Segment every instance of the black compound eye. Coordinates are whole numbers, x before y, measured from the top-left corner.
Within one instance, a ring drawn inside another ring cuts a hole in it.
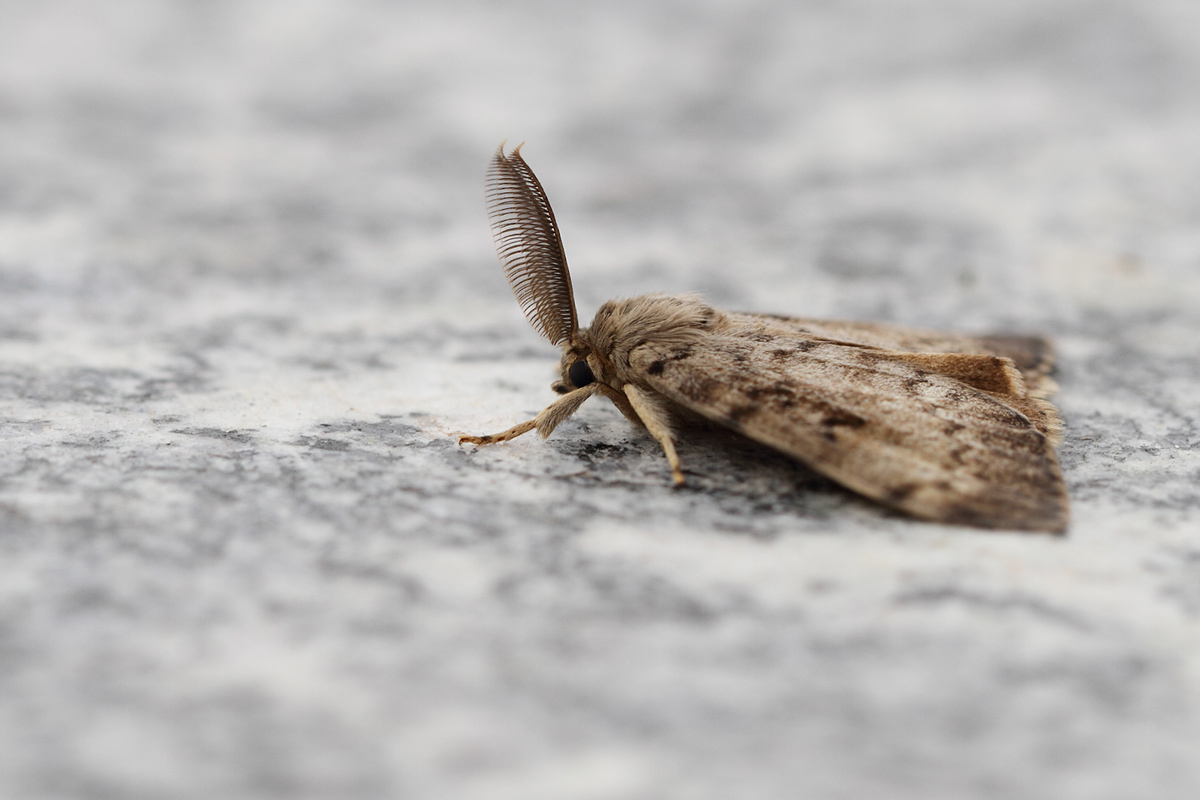
[[[594,382],[595,378],[587,362],[583,360],[575,361],[569,368],[568,376],[572,384],[577,388],[585,386]]]

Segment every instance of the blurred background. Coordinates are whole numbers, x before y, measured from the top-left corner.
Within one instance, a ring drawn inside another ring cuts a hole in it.
[[[712,797],[1193,797],[1200,788],[1200,552],[1195,541],[1200,447],[1200,5],[1172,0],[693,2],[419,2],[275,0],[92,3],[0,2],[0,697],[0,794],[12,797],[314,797],[611,798]],[[518,144],[556,206],[582,318],[607,298],[651,291],[698,292],[724,308],[979,330],[1043,331],[1059,344],[1067,435],[1062,452],[1077,521],[1066,543],[964,533],[893,517],[758,454],[691,446],[701,492],[668,494],[661,456],[608,409],[589,407],[551,439],[478,452],[452,446],[454,433],[499,431],[545,404],[558,355],[526,325],[497,265],[483,209],[483,171],[500,141]]]
[[[193,291],[198,282],[267,280],[277,275],[362,297],[362,282],[400,303],[417,298],[437,321],[463,314],[511,319],[481,211],[481,166],[500,141],[520,142],[558,207],[583,306],[640,291],[704,291],[723,304],[954,323],[965,313],[996,320],[1048,322],[1112,300],[1111,281],[1141,292],[1152,282],[1196,301],[1195,160],[1198,67],[1191,4],[1098,2],[1014,3],[998,8],[931,0],[923,2],[542,4],[534,3],[129,3],[116,10],[82,3],[5,4],[1,69],[6,271],[71,282],[125,278],[168,291]],[[55,257],[24,269],[48,245]]]

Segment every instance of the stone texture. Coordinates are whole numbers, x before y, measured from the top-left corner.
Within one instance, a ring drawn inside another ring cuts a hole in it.
[[[0,750],[0,794],[6,797],[921,798],[1193,798],[1200,792],[1200,318],[1200,17],[1193,4],[1168,2],[677,3],[4,3],[0,40]],[[596,400],[545,442],[530,437],[491,449],[458,448],[454,433],[498,431],[546,405],[557,354],[525,325],[496,265],[482,209],[482,170],[501,138],[520,141],[556,205],[584,317],[606,298],[649,291],[699,291],[723,307],[967,329],[1042,330],[1060,345],[1065,467],[1075,519],[1065,540],[917,524],[854,498],[779,457],[726,436],[683,444],[692,486],[675,493],[657,446]]]

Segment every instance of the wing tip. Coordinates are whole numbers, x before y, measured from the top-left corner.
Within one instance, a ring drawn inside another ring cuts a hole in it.
[[[1027,533],[1039,533],[1062,537],[1069,530],[1070,512],[1065,484],[1055,468],[1055,474],[1048,482],[1039,486],[1002,486],[977,496],[958,499],[931,509],[921,509],[932,513],[916,513],[916,515],[933,521],[979,528]]]
[[[979,341],[988,351],[1004,357],[1012,359],[1032,389],[1047,388],[1051,394],[1053,382],[1048,379],[1055,371],[1057,358],[1054,346],[1049,340],[1041,336],[997,334],[979,337]]]

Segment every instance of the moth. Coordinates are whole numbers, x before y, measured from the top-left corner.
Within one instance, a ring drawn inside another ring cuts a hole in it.
[[[788,455],[852,491],[888,507],[925,520],[987,528],[1064,533],[1068,523],[1068,500],[1055,449],[1063,430],[1056,410],[1047,399],[1056,389],[1050,375],[1055,357],[1048,341],[1030,336],[965,336],[876,323],[829,321],[722,311],[695,297],[652,294],[609,301],[599,308],[589,328],[580,328],[559,228],[543,187],[516,148],[506,155],[503,143],[489,164],[486,181],[487,208],[497,252],[516,298],[534,329],[562,350],[560,377],[551,388],[561,396],[533,419],[491,436],[461,436],[459,442],[481,445],[507,441],[535,429],[546,438],[590,397],[601,394],[661,445],[677,487],[686,481],[675,441],[698,423],[717,424]]]

